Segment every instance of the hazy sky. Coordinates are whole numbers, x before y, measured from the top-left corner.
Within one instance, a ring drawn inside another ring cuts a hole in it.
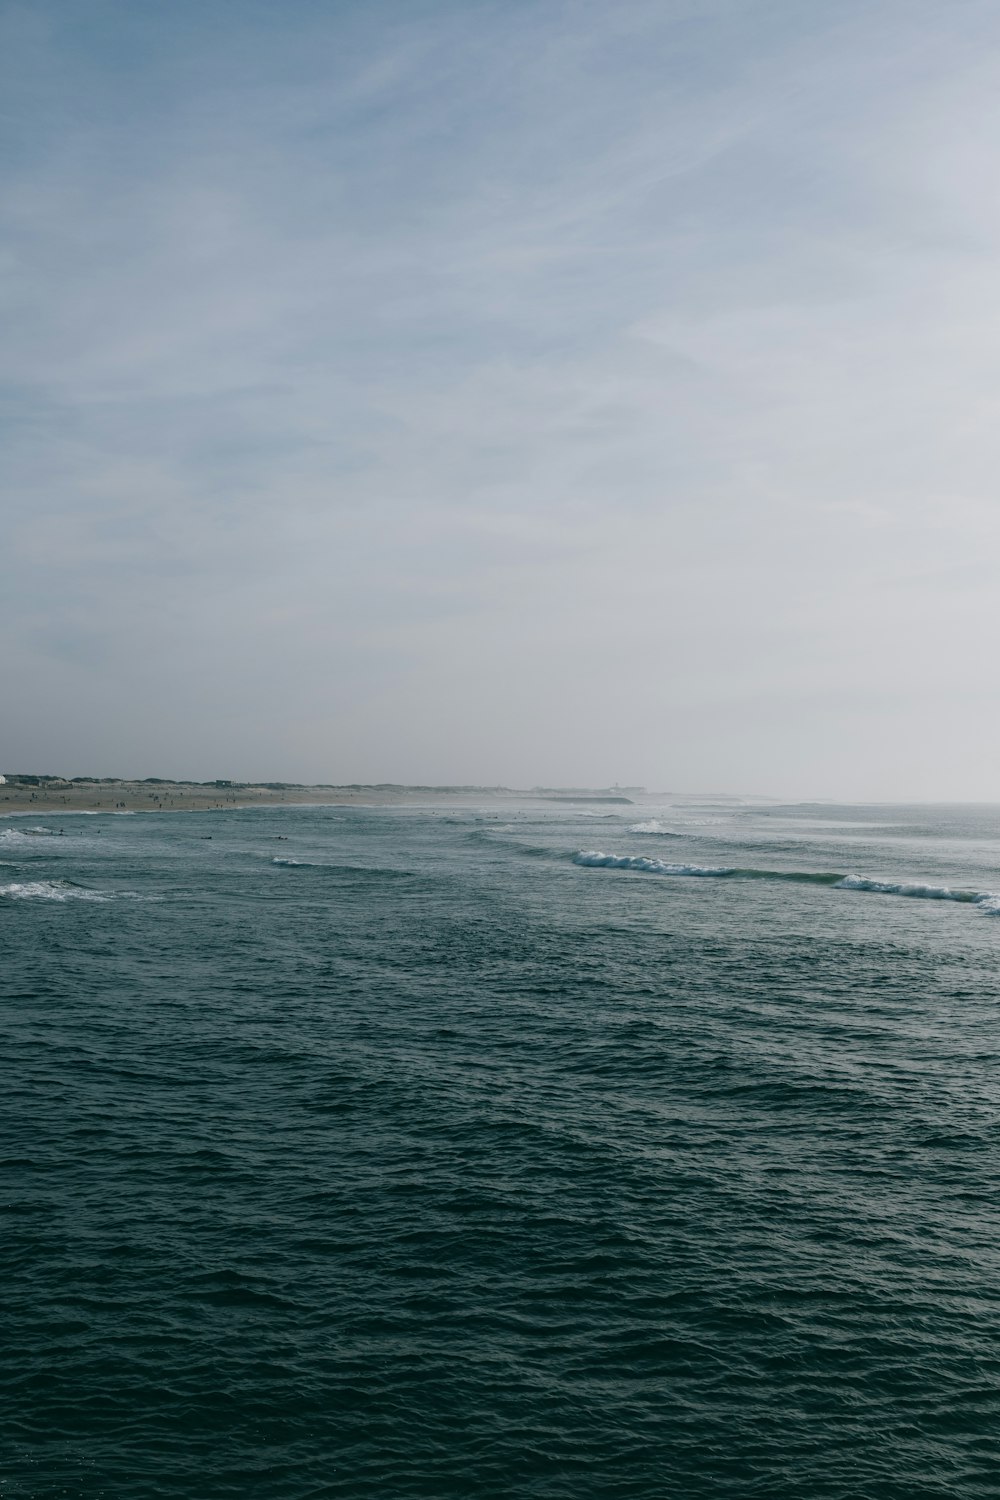
[[[1000,699],[994,666],[1000,623],[1000,13],[994,0],[501,0],[63,1],[0,5],[2,286],[0,768],[81,774],[601,784],[870,798],[1000,798]]]

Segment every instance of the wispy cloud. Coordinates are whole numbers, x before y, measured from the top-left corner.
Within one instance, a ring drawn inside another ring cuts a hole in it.
[[[11,146],[4,171],[0,386],[6,634],[20,643],[3,664],[9,761],[198,774],[645,782],[878,795],[988,795],[999,713],[984,696],[980,651],[997,627],[996,263],[1000,226],[989,186],[999,139],[1000,22],[988,4],[695,4],[268,6],[182,3],[160,9],[86,2],[6,8],[2,23]]]

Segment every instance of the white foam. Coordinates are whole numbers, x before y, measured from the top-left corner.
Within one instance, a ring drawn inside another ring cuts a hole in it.
[[[39,899],[63,902],[73,899],[97,902],[104,902],[111,898],[100,893],[69,885],[56,881],[16,882],[0,887],[0,897],[18,900]]]
[[[271,863],[278,866],[293,867],[303,867],[310,866],[312,862],[298,859],[291,857],[273,857]]]
[[[974,905],[985,915],[1000,917],[1000,892],[987,892],[914,882],[880,880],[853,874],[838,878],[824,873],[750,869],[670,863],[655,858],[610,854],[593,850],[580,852],[573,857],[575,863],[583,866],[633,870],[658,875],[701,877],[720,877],[733,876],[746,879],[809,883],[844,891],[888,895],[928,900],[942,900]]]
[[[706,877],[719,877],[734,874],[733,867],[708,867],[690,864],[672,864],[653,858],[607,854],[601,851],[580,851],[574,858],[574,863],[585,866],[634,870],[663,875]]]
[[[671,830],[663,827],[658,820],[653,819],[630,825],[627,831],[631,833],[645,835],[660,835],[675,836]]]
[[[909,898],[952,901],[977,905],[987,913],[1000,915],[1000,894],[910,882],[899,882],[883,881],[851,874],[837,882],[835,888],[852,891],[901,896]]]

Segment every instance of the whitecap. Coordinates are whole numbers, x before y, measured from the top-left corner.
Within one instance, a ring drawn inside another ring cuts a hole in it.
[[[578,852],[573,861],[582,866],[630,870],[659,875],[699,877],[735,877],[741,880],[767,881],[816,885],[849,892],[878,894],[928,900],[939,900],[975,905],[984,915],[1000,916],[1000,893],[988,892],[915,882],[881,880],[854,874],[840,876],[826,872],[795,871],[674,864],[650,857],[609,854],[595,850]]]
[[[653,874],[701,877],[723,877],[735,874],[734,867],[708,867],[691,864],[672,864],[653,858],[607,854],[601,851],[580,851],[574,858],[574,863],[585,866],[635,870]]]
[[[846,876],[835,884],[837,889],[878,894],[894,895],[919,899],[942,900],[976,904],[986,904],[995,899],[991,893],[911,882],[884,881],[851,874]]]
[[[16,900],[39,899],[63,902],[74,899],[96,902],[104,902],[111,899],[106,895],[59,881],[34,881],[32,882],[15,882],[0,887],[0,897]]]

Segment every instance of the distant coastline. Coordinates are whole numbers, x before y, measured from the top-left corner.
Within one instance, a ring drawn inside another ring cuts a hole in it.
[[[8,774],[0,787],[0,815],[31,812],[46,813],[204,811],[257,806],[305,805],[392,805],[412,801],[478,799],[595,802],[630,802],[621,789],[567,789],[539,788],[520,790],[501,786],[372,784],[300,784],[279,782],[247,783],[224,780],[203,783],[152,778],[133,780],[109,778],[75,778],[70,780],[52,776]]]

